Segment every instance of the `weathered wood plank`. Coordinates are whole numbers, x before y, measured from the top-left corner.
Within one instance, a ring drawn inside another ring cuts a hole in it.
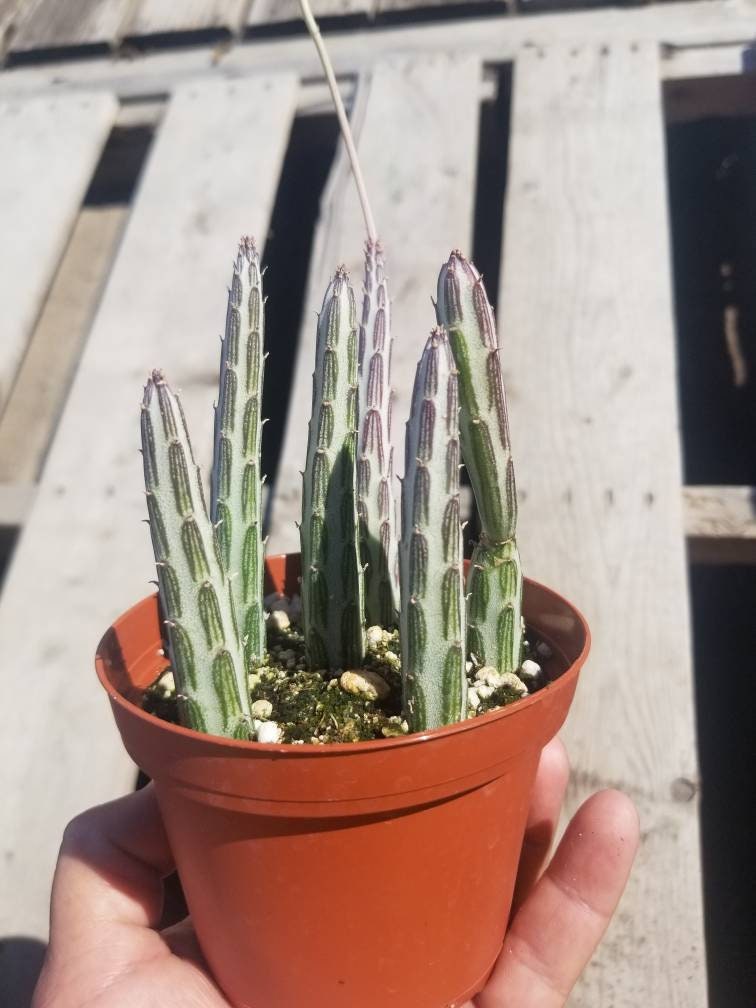
[[[224,32],[233,35],[240,29],[248,0],[184,0],[180,5],[173,0],[141,0],[124,26],[124,35],[128,38],[143,36],[163,36],[171,33],[186,34],[211,31]]]
[[[664,78],[668,80],[685,79],[693,79],[740,74],[748,72],[748,58],[753,59],[753,43],[732,41],[732,44],[720,43],[716,45],[704,45],[687,48],[669,47],[663,53],[662,69]]]
[[[21,7],[22,0],[0,0],[0,35],[4,34],[8,26],[16,19]]]
[[[23,0],[0,0],[0,58],[3,55],[10,41],[15,34],[23,15],[22,6]]]
[[[113,47],[119,42],[121,25],[130,8],[132,0],[79,0],[75,3],[67,3],[60,0],[28,0],[28,9],[24,9],[24,18],[10,46],[10,53],[27,53],[34,50],[51,50],[86,47]]]
[[[137,451],[139,400],[148,369],[163,364],[182,392],[200,458],[206,462],[211,449],[212,405],[217,377],[218,333],[222,330],[230,269],[239,235],[243,230],[266,232],[297,94],[297,78],[287,75],[180,88],[174,93],[153,150],[48,461],[34,507],[17,548],[0,604],[0,674],[8,695],[18,688],[18,677],[24,669],[24,704],[14,706],[0,733],[0,760],[24,786],[7,796],[0,813],[0,934],[45,935],[50,878],[60,833],[66,820],[80,808],[113,796],[133,783],[133,770],[123,752],[92,669],[92,655],[99,636],[117,613],[147,592],[153,566],[144,525],[141,465]]]
[[[4,159],[0,182],[0,303],[3,307],[3,336],[0,345],[0,412],[4,405],[42,303],[95,166],[117,112],[117,103],[110,94],[101,93],[60,96],[24,101],[0,101],[0,150],[14,154]]]
[[[353,116],[358,146],[379,232],[384,235],[395,339],[393,353],[395,470],[401,474],[403,468],[404,428],[416,365],[435,316],[430,302],[439,268],[452,246],[470,243],[472,226],[481,66],[477,59],[438,56],[412,60],[387,60],[376,67],[371,79],[363,78],[358,91],[358,106]],[[363,224],[346,159],[342,155],[334,166],[324,198],[315,242],[285,438],[274,489],[270,551],[300,548],[295,523],[301,519],[301,470],[303,466],[303,438],[307,428],[312,391],[315,321],[330,274],[342,261],[349,267],[358,296],[362,285]],[[449,128],[454,128],[455,143],[448,143]]]
[[[22,525],[31,508],[36,492],[36,485],[32,483],[15,482],[8,484],[0,484],[0,528],[15,527]]]
[[[61,412],[88,333],[99,296],[112,263],[113,254],[128,213],[126,205],[83,207],[73,226],[68,244],[46,299],[0,420],[0,490],[14,484],[34,484],[39,477],[47,450]],[[4,516],[0,510],[0,525]]]
[[[706,999],[696,792],[697,770],[681,494],[681,465],[677,423],[674,333],[667,228],[664,141],[657,46],[626,39],[609,45],[555,46],[523,52],[515,65],[500,327],[522,504],[519,536],[525,572],[565,593],[585,612],[594,634],[593,652],[565,732],[574,768],[568,805],[572,808],[598,786],[618,786],[632,796],[641,813],[643,844],[630,885],[608,935],[569,1003],[587,1008],[701,1008]]]
[[[377,14],[392,13],[402,11],[407,12],[420,9],[452,7],[458,8],[461,14],[466,3],[478,7],[487,0],[377,0]],[[491,7],[500,5],[504,14],[509,0],[488,0]]]
[[[268,25],[299,22],[302,20],[301,9],[298,0],[253,0],[247,21],[249,28],[258,28]],[[311,5],[316,18],[333,18],[372,14],[376,0],[313,0]]]
[[[485,62],[504,62],[515,58],[522,49],[553,43],[608,44],[616,37],[659,43],[667,53],[674,46],[681,52],[692,47],[749,44],[756,35],[756,7],[748,0],[693,0],[687,3],[651,4],[634,8],[607,9],[532,17],[467,19],[454,24],[454,54],[476,56]],[[16,67],[0,74],[0,95],[46,94],[52,84],[56,90],[103,88],[126,98],[167,92],[182,81],[244,76],[269,71],[297,72],[303,79],[320,76],[320,63],[310,40],[303,33],[293,37],[236,46],[219,60],[214,50],[200,46],[179,52],[147,52],[137,61],[78,60],[52,66]],[[425,25],[375,28],[329,35],[329,49],[338,75],[367,70],[390,54],[420,55],[449,49],[449,24],[433,23]],[[663,61],[662,72],[671,63]]]
[[[685,523],[690,561],[697,563],[740,564],[756,564],[756,488],[747,486],[689,486],[684,489],[684,503]]]

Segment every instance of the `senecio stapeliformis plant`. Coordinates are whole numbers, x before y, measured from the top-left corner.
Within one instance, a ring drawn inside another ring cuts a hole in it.
[[[364,579],[360,545],[356,479],[358,424],[358,343],[355,298],[345,270],[340,267],[328,288],[318,320],[312,405],[305,469],[303,475],[303,501],[301,526],[303,627],[309,665],[314,668],[344,669],[361,665],[365,656]]]
[[[402,491],[402,533],[400,546],[401,634],[404,709],[411,724],[436,726],[461,720],[466,714],[465,635],[465,612],[462,533],[459,502],[458,382],[446,332],[437,327],[429,337],[417,369],[406,433],[406,465]]]
[[[400,626],[402,726],[383,725],[382,734],[423,730],[460,720],[497,690],[509,691],[503,703],[528,693],[522,678],[534,680],[539,665],[523,661],[522,576],[516,541],[517,503],[505,397],[494,319],[481,276],[458,250],[442,266],[437,285],[436,321],[418,365],[406,433],[406,457],[401,502],[401,542],[397,536],[391,428],[391,312],[384,259],[350,127],[330,61],[307,0],[299,0],[303,16],[321,58],[351,165],[367,232],[362,310],[358,324],[355,295],[343,266],[329,283],[318,319],[312,403],[302,484],[301,554],[302,631],[307,665],[320,680],[376,700],[389,695],[392,687],[370,668],[366,645]],[[259,256],[253,241],[244,238],[234,264],[222,344],[209,514],[180,404],[157,370],[146,383],[142,413],[142,445],[150,527],[180,720],[189,727],[213,734],[278,742],[280,735],[267,697],[251,702],[249,690],[269,661],[263,591],[262,484],[260,469],[262,384],[264,369],[264,300]],[[481,535],[473,553],[465,598],[459,483],[460,455],[468,470],[481,520]],[[324,700],[314,709],[333,717]],[[288,649],[287,668],[298,666]],[[468,668],[476,677],[468,690]]]
[[[391,319],[383,249],[380,242],[369,238],[366,243],[362,318],[359,331],[359,429],[357,475],[357,496],[365,575],[365,607],[368,624],[389,627],[395,624],[399,607],[399,594],[396,519],[393,480],[393,450],[391,440]]]
[[[440,272],[436,304],[439,323],[447,330],[457,368],[461,392],[460,435],[463,456],[478,507],[482,531],[470,564],[468,649],[478,664],[494,666],[500,673],[514,673],[520,668],[522,656],[522,573],[516,541],[517,500],[505,395],[493,314],[481,276],[472,264],[455,250]]]
[[[463,719],[485,690],[510,687],[512,700],[528,691],[516,675],[522,659],[522,577],[515,539],[516,499],[506,408],[493,316],[480,275],[457,250],[440,269],[436,327],[430,334],[418,365],[407,426],[398,563],[392,483],[390,335],[382,251],[368,242],[362,324],[358,324],[355,295],[344,267],[337,269],[328,287],[317,323],[312,405],[303,478],[302,546],[302,630],[308,667],[333,685],[344,675],[366,675],[366,629],[391,631],[399,614],[403,716],[410,730],[424,730]],[[276,741],[279,733],[260,729],[272,704],[251,704],[249,684],[268,659],[264,605],[260,461],[264,356],[264,300],[259,255],[253,241],[243,238],[234,263],[222,346],[209,514],[180,402],[158,370],[147,381],[142,409],[142,446],[149,521],[180,719],[186,726],[213,734]],[[459,472],[461,460],[467,465],[481,517],[482,534],[474,552],[465,599]],[[468,689],[468,665],[483,679]],[[372,608],[364,580],[374,586]]]
[[[242,648],[234,608],[231,580],[222,566],[218,532],[211,526],[206,508],[201,474],[195,463],[183,412],[176,396],[170,390],[160,372],[154,370],[145,388],[141,414],[141,436],[148,514],[169,651],[178,686],[177,694],[180,718],[186,726],[208,733],[243,738],[248,737],[249,700]]]
[[[221,356],[218,404],[215,413],[214,459],[212,469],[211,513],[222,567],[230,578],[231,592],[242,642],[246,669],[250,670],[262,660],[266,647],[265,619],[262,593],[264,557],[262,534],[262,483],[260,461],[262,426],[261,410],[264,367],[264,308],[259,257],[251,239],[242,239],[233,270]]]

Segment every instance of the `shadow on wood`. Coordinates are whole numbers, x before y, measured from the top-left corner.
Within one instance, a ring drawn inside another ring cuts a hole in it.
[[[42,942],[35,939],[20,936],[0,937],[0,991],[3,995],[3,1003],[10,1008],[28,1008],[43,962],[47,946]]]

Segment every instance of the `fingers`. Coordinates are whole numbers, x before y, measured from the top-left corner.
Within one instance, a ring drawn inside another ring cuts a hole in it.
[[[554,738],[544,749],[541,754],[527,820],[512,906],[513,916],[540,875],[546,862],[557,826],[569,775],[569,764],[566,750],[560,739]]]
[[[569,993],[604,933],[626,883],[638,844],[638,814],[628,798],[616,791],[602,791],[587,800],[570,823],[551,863],[513,919],[503,950],[488,986],[476,1001],[480,1008],[562,1008]]]
[[[87,946],[106,924],[117,923],[153,927],[159,922],[162,904],[162,878],[173,869],[173,861],[152,786],[148,786],[140,791],[83,813],[71,822],[65,831],[53,885],[51,908],[51,942],[59,953],[65,944],[77,949]]]

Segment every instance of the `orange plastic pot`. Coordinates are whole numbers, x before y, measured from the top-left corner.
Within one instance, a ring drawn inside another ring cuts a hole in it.
[[[532,785],[541,749],[555,735],[565,719],[589,645],[589,631],[580,613],[554,592],[528,580],[523,605],[527,621],[554,649],[545,671],[551,683],[531,697],[496,712],[426,733],[364,743],[317,746],[240,742],[204,735],[162,721],[140,710],[140,694],[164,666],[156,596],[143,600],[117,620],[100,643],[96,658],[99,678],[107,691],[124,745],[135,762],[152,778],[198,939],[213,973],[229,1000],[240,1008],[452,1008],[481,990],[499,954],[509,911]],[[299,556],[278,556],[267,560],[269,590],[298,591]]]

